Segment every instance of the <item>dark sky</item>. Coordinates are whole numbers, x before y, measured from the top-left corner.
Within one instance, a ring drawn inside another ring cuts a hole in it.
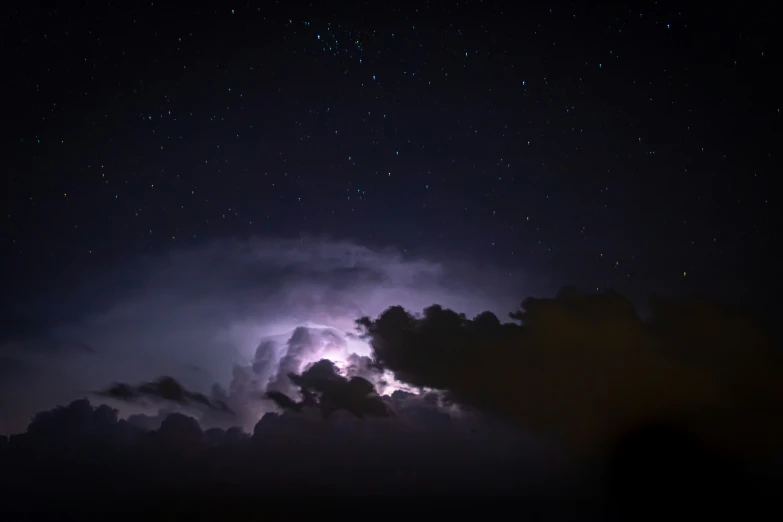
[[[762,255],[769,248],[779,171],[780,113],[775,75],[780,69],[771,26],[762,11],[689,8],[681,3],[644,2],[598,8],[577,3],[520,4],[503,2],[415,3],[399,7],[375,3],[336,3],[315,7],[270,3],[191,9],[151,2],[120,7],[86,3],[55,9],[27,7],[5,12],[2,18],[7,186],[3,259],[6,295],[37,295],[122,260],[219,238],[328,236],[374,246],[392,246],[416,256],[442,253],[591,287],[611,286],[629,292],[718,292],[732,300],[764,288],[769,265]]]
[[[68,2],[56,9],[21,3],[0,13],[3,119],[2,325],[0,329],[0,434],[27,433],[0,441],[0,458],[14,456],[1,488],[38,488],[39,476],[59,492],[55,468],[99,483],[105,479],[80,465],[31,468],[25,455],[53,443],[59,449],[107,442],[164,452],[220,446],[218,453],[199,453],[201,472],[213,469],[210,459],[234,456],[197,480],[236,481],[233,472],[332,481],[331,469],[363,487],[420,472],[442,486],[452,480],[528,480],[603,451],[653,411],[694,413],[694,432],[738,460],[781,453],[783,378],[773,342],[734,309],[644,297],[706,294],[772,317],[777,274],[772,240],[777,223],[781,144],[779,23],[762,9],[677,2],[517,2],[267,2],[194,8],[156,2]],[[106,464],[107,480],[147,481],[155,452],[148,460],[127,457],[127,475]],[[723,476],[696,462],[697,480],[667,467],[682,454],[664,449],[661,469],[688,485],[705,477],[720,483]],[[186,457],[158,481],[192,480]],[[640,430],[640,446],[667,438]]]

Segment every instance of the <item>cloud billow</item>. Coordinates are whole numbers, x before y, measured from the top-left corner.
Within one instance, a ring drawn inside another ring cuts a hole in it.
[[[471,301],[467,288],[483,283],[486,296],[502,284],[463,273],[466,282],[443,286],[450,277],[446,268],[360,248],[322,244],[307,251],[295,243],[280,243],[277,256],[257,244],[225,245],[198,259],[182,252],[156,267],[149,286],[131,298],[74,326],[68,332],[98,332],[95,353],[78,355],[86,385],[98,379],[96,400],[110,400],[118,409],[81,400],[36,415],[25,433],[0,441],[0,456],[20,478],[6,485],[17,488],[48,475],[44,489],[99,487],[71,476],[78,460],[110,462],[125,475],[106,477],[104,483],[124,488],[173,488],[206,492],[222,488],[298,488],[321,492],[330,487],[353,492],[404,485],[414,491],[441,489],[518,492],[543,483],[566,489],[574,484],[559,479],[583,465],[602,481],[576,479],[581,489],[597,483],[613,494],[645,504],[645,492],[660,488],[653,475],[671,475],[665,491],[682,496],[692,483],[700,483],[717,498],[729,499],[751,469],[769,468],[770,458],[781,454],[783,387],[780,353],[750,317],[732,308],[696,299],[651,299],[649,317],[643,319],[631,302],[614,292],[584,293],[566,286],[552,298],[528,297],[502,321],[496,314],[506,297]],[[260,276],[259,259],[282,280],[268,281]],[[170,346],[160,356],[140,341],[156,342]],[[166,461],[167,471],[150,477],[152,464]],[[123,348],[145,363],[134,368]],[[51,456],[31,465],[33,452]],[[155,320],[164,307],[171,322]],[[170,292],[195,280],[185,293]],[[96,478],[107,472],[90,468]]]
[[[643,321],[629,301],[614,292],[584,294],[566,287],[553,298],[527,298],[520,309],[509,316],[517,322],[503,324],[490,312],[471,318],[433,304],[417,317],[401,307],[391,307],[375,319],[361,318],[357,324],[370,343],[377,364],[393,372],[398,380],[414,385],[442,390],[456,403],[511,418],[547,437],[553,437],[576,452],[594,452],[613,444],[619,435],[655,419],[677,419],[684,428],[719,449],[748,458],[779,451],[783,433],[783,366],[770,340],[749,317],[724,306],[694,299],[652,299],[650,319]]]
[[[197,390],[225,402],[241,419],[241,425],[248,431],[269,406],[249,398],[264,390],[283,356],[297,357],[286,347],[297,327],[311,328],[312,332],[334,331],[345,352],[367,357],[370,347],[351,335],[357,316],[378,314],[394,302],[416,310],[434,302],[469,310],[505,310],[517,300],[524,281],[519,274],[496,276],[453,263],[409,258],[394,249],[374,249],[347,241],[307,238],[295,240],[279,239],[223,240],[128,260],[94,279],[81,281],[77,297],[68,302],[67,319],[47,322],[48,315],[34,318],[35,327],[25,338],[9,338],[0,343],[0,396],[14,397],[14,401],[0,401],[0,433],[22,432],[34,412],[107,386],[111,382],[142,383],[163,375],[171,376],[188,389]],[[222,415],[202,412],[212,425],[227,427]],[[139,413],[140,405],[117,404],[123,415]],[[284,377],[279,386],[288,386]]]

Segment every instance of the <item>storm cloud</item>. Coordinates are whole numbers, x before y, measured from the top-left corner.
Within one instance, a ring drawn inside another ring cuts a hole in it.
[[[783,367],[779,350],[751,316],[723,304],[697,299],[652,298],[650,303],[651,317],[642,319],[631,302],[615,292],[585,293],[567,286],[552,298],[529,298],[503,323],[492,312],[471,317],[437,305],[428,306],[421,314],[414,314],[400,306],[391,307],[375,319],[366,317],[357,322],[372,346],[376,364],[393,372],[398,380],[414,386],[443,390],[453,402],[513,419],[578,455],[602,454],[613,448],[619,439],[648,425],[671,425],[718,452],[746,462],[779,454],[783,437]]]
[[[159,372],[165,364],[149,365],[142,380],[117,381],[94,396],[119,408],[80,400],[36,414],[25,433],[2,442],[19,487],[49,475],[46,488],[57,491],[62,480],[77,491],[102,487],[148,491],[271,491],[371,493],[403,486],[416,495],[429,490],[487,494],[533,492],[599,495],[627,518],[654,500],[666,511],[686,505],[697,512],[721,513],[747,507],[742,497],[752,493],[765,502],[780,477],[775,465],[783,438],[783,371],[779,349],[753,318],[737,308],[699,299],[651,298],[647,318],[628,299],[611,291],[585,293],[567,286],[551,297],[528,297],[499,316],[479,305],[458,311],[465,298],[458,284],[446,286],[443,267],[426,271],[430,279],[407,278],[413,286],[389,287],[399,296],[406,291],[415,302],[425,288],[458,305],[429,304],[420,309],[390,301],[364,317],[319,317],[320,323],[290,318],[307,309],[329,311],[328,303],[312,300],[287,312],[268,304],[272,321],[245,332],[248,344],[235,343],[225,380],[215,379],[215,365],[184,350],[177,352],[179,375]],[[209,322],[194,313],[193,329],[225,342],[244,338],[234,323]],[[364,310],[362,291],[350,296],[347,287],[335,293]],[[99,466],[106,456],[126,470],[121,477]],[[354,287],[370,293],[384,278],[372,275],[367,287]],[[85,477],[78,474],[84,461],[98,467]],[[164,475],[154,474],[162,458],[171,461]],[[99,361],[106,351],[98,350],[81,361]],[[55,460],[35,460],[42,450]],[[354,332],[342,323],[350,319]]]
[[[0,403],[0,432],[22,432],[33,413],[104,388],[113,382],[141,383],[169,375],[188,389],[223,401],[240,416],[248,415],[241,423],[248,430],[270,405],[262,401],[243,411],[245,397],[260,390],[271,377],[282,392],[291,392],[285,374],[300,371],[301,355],[288,345],[299,335],[331,336],[332,349],[367,357],[371,352],[366,342],[353,336],[355,318],[366,315],[375,316],[394,303],[417,311],[435,302],[474,314],[487,309],[502,313],[513,308],[521,295],[537,294],[545,289],[534,288],[518,273],[494,274],[451,259],[428,260],[412,258],[398,249],[376,249],[345,241],[310,238],[290,240],[223,240],[120,262],[111,270],[79,283],[69,300],[47,305],[47,313],[31,319],[23,341],[6,338],[0,350],[4,361],[0,373],[0,393],[16,399]],[[149,410],[117,402],[122,415]],[[48,320],[58,308],[67,308],[66,320],[55,322]],[[217,424],[224,425],[221,415],[206,413]]]

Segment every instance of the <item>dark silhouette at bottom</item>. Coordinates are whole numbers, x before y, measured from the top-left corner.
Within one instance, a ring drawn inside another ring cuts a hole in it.
[[[635,427],[619,438],[606,459],[605,482],[607,497],[607,513],[612,519],[643,520],[686,516],[690,517],[735,516],[744,518],[756,514],[767,516],[775,509],[763,485],[754,480],[732,459],[701,443],[677,420],[655,420]]]

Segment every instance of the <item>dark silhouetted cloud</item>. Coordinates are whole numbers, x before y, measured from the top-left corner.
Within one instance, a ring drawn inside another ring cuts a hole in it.
[[[126,402],[141,402],[148,400],[155,402],[172,402],[183,406],[192,405],[218,410],[227,413],[232,413],[229,407],[222,400],[212,400],[204,394],[187,390],[182,384],[172,377],[164,376],[155,381],[133,386],[125,383],[116,383],[103,390],[95,393],[98,395]]]
[[[503,324],[489,312],[472,318],[438,306],[427,307],[419,317],[398,306],[389,308],[376,319],[363,318],[357,323],[370,342],[376,362],[393,372],[397,379],[414,386],[444,390],[454,402],[511,418],[578,451],[593,452],[612,443],[618,435],[655,417],[677,417],[689,430],[723,450],[746,454],[765,454],[779,450],[783,434],[783,377],[779,356],[768,339],[749,317],[716,303],[696,300],[652,299],[650,319],[643,320],[629,301],[613,292],[584,294],[567,287],[554,298],[529,298],[510,317],[522,324]]]
[[[391,415],[391,411],[377,394],[374,385],[365,378],[356,376],[346,378],[339,374],[339,370],[333,362],[326,358],[312,364],[301,374],[289,373],[288,378],[294,385],[299,387],[299,393],[302,397],[302,401],[296,402],[283,393],[273,389],[267,392],[265,397],[284,409],[296,411],[301,411],[303,407],[311,406],[319,408],[326,419],[338,410],[343,410],[361,419],[369,416],[386,417]]]

